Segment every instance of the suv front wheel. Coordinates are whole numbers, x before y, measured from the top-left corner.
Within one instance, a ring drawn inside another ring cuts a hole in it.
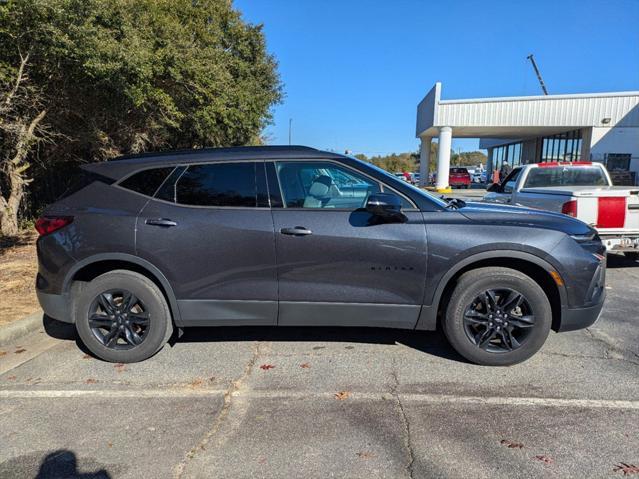
[[[78,333],[85,346],[96,356],[106,361],[128,363],[141,361],[150,357],[160,350],[172,334],[172,324],[170,311],[162,293],[155,283],[141,274],[125,270],[115,270],[96,277],[82,290],[75,302],[75,322]]]
[[[516,270],[500,267],[487,267],[466,272],[461,276],[451,297],[443,324],[444,333],[455,350],[465,358],[477,364],[500,366],[512,365],[526,360],[536,353],[544,343],[549,333],[552,321],[552,311],[548,298],[541,287],[530,277]]]

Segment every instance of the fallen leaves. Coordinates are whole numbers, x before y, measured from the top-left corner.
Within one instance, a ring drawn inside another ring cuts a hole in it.
[[[538,455],[534,456],[534,459],[538,460],[544,463],[549,465],[554,463],[554,461],[551,457],[544,455]]]
[[[6,351],[5,351],[0,351],[0,357],[2,357],[8,354],[7,353]]]
[[[86,359],[92,359],[92,356],[88,354],[84,354],[82,357],[82,359],[88,360]]]
[[[361,451],[356,453],[356,455],[361,459],[368,459],[376,457],[374,456],[376,455],[372,453],[367,451]]]
[[[262,364],[259,368],[265,371],[275,368],[275,366],[271,364]]]
[[[521,449],[524,447],[523,444],[515,442],[510,441],[505,439],[500,440],[500,444],[512,449],[517,448],[517,449]]]
[[[127,370],[125,364],[121,363],[118,363],[114,365],[114,367],[118,373],[121,373]]]
[[[300,368],[305,369],[309,369],[311,367],[309,363],[302,363],[301,365],[300,363]]]
[[[14,351],[15,354],[20,354],[26,351],[26,349],[22,348],[20,348]]]
[[[197,378],[193,380],[189,385],[190,388],[194,389],[198,388],[202,386],[204,381],[200,378]]]
[[[14,375],[7,377],[7,380],[14,381],[12,380],[16,380],[16,376]]]
[[[623,476],[630,475],[639,474],[639,466],[632,464],[622,463],[618,463],[613,470],[613,472],[623,472]]]
[[[335,393],[334,397],[339,400],[345,400],[349,398],[350,397],[350,393],[346,391],[341,391],[336,393]]]
[[[84,381],[87,384],[96,384],[98,382],[97,380],[92,378],[89,378]]]

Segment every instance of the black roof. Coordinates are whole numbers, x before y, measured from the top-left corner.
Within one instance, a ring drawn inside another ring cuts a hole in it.
[[[236,161],[253,159],[297,159],[320,158],[343,158],[343,155],[303,146],[252,146],[248,147],[210,148],[156,152],[122,156],[109,161],[88,164],[81,167],[85,170],[112,178],[118,179],[133,171],[144,168],[156,166],[186,164],[196,162],[221,160],[228,161]]]

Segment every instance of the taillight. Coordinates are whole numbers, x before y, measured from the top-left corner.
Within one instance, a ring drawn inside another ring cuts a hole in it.
[[[67,216],[45,216],[38,219],[35,224],[35,228],[41,236],[49,234],[54,232],[68,225],[73,221],[73,217]]]
[[[567,202],[565,202],[562,206],[562,213],[568,215],[568,216],[577,217],[577,200],[571,200]]]

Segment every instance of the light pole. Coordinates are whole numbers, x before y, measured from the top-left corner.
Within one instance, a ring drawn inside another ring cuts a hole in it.
[[[292,118],[289,118],[289,127],[288,138],[288,142],[289,146],[291,145],[292,133]]]

